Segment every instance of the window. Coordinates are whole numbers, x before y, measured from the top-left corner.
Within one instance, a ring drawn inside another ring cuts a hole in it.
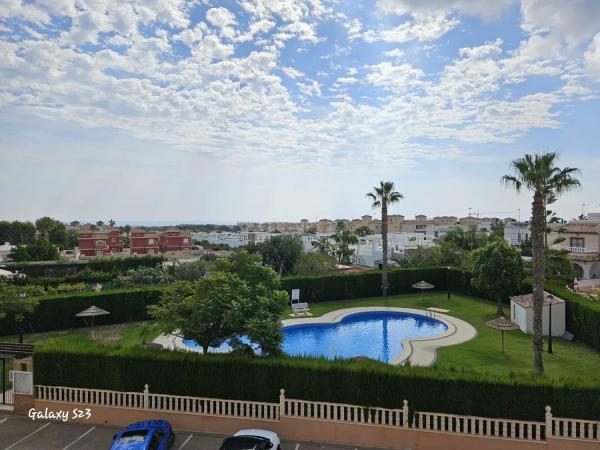
[[[183,238],[183,243],[187,244],[188,242],[188,238]]]
[[[153,239],[148,239],[148,244],[154,244],[155,242],[155,240]]]
[[[104,240],[97,240],[95,241],[96,245],[100,246],[104,246],[106,243],[106,241]]]
[[[154,254],[154,249],[148,249],[148,254]]]
[[[575,238],[571,237],[573,238],[570,238],[570,247],[581,248],[585,247],[584,246],[584,238],[577,237]]]

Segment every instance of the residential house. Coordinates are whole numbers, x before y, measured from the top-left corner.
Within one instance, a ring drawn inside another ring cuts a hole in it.
[[[587,220],[580,220],[572,221],[566,224],[557,224],[551,226],[551,231],[548,236],[548,243],[550,248],[568,251],[577,272],[577,278],[584,280],[593,279],[600,279],[600,213],[591,213]]]
[[[155,254],[159,253],[159,242],[160,236],[158,232],[141,229],[132,229],[130,232],[130,254],[135,255]]]
[[[123,243],[118,229],[96,230],[86,229],[79,231],[78,235],[80,255],[85,257],[106,256],[123,252]]]
[[[161,252],[169,251],[192,250],[192,233],[189,231],[183,231],[177,228],[170,228],[159,234],[159,247]]]

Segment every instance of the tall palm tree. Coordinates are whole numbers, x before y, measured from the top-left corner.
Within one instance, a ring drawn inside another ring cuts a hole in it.
[[[555,164],[558,159],[558,153],[544,153],[542,154],[527,154],[522,158],[512,161],[511,166],[513,175],[503,175],[502,180],[505,185],[513,188],[518,192],[524,187],[533,192],[532,213],[532,231],[531,235],[533,255],[533,291],[532,295],[533,311],[533,326],[534,370],[536,374],[543,374],[542,352],[543,346],[542,315],[544,296],[544,257],[545,211],[546,200],[551,196],[556,197],[565,192],[580,186],[580,182],[573,176],[579,173],[579,169],[567,167],[560,170]]]
[[[387,301],[388,283],[388,207],[393,204],[397,203],[404,198],[402,194],[395,191],[395,187],[393,182],[385,181],[387,182],[380,181],[380,186],[373,187],[373,191],[366,194],[366,197],[372,200],[372,208],[381,208],[382,213],[381,218],[382,244],[383,250],[382,273],[382,290],[383,296]]]

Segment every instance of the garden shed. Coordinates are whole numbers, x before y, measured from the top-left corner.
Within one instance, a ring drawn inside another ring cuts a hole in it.
[[[565,301],[551,294],[544,292],[544,300],[542,316],[542,329],[545,336],[549,336],[549,328],[550,316],[552,321],[552,336],[562,336],[565,332]],[[511,321],[517,324],[522,331],[529,334],[533,334],[533,309],[532,294],[528,294],[511,297]]]

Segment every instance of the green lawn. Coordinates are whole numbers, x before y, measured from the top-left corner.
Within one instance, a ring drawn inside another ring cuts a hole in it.
[[[449,314],[470,322],[478,331],[478,336],[470,342],[440,349],[434,368],[461,368],[501,375],[518,374],[532,374],[532,352],[531,337],[519,331],[505,332],[505,354],[500,351],[500,332],[486,327],[485,322],[496,317],[496,305],[486,300],[453,294],[451,300],[447,299],[446,293],[431,292],[425,295],[423,302],[420,294],[394,296],[389,298],[388,305],[423,309],[430,306],[435,306],[451,310]],[[600,382],[600,353],[585,345],[575,342],[570,343],[558,338],[554,338],[554,354],[543,353],[546,375],[552,377],[596,379]],[[139,322],[96,327],[96,341],[111,342],[127,347],[132,347],[151,340],[160,333],[149,322],[143,323]],[[90,330],[82,328],[62,331],[25,335],[26,342],[41,343],[51,340],[55,341],[72,342],[84,340],[92,342]],[[315,317],[333,310],[359,306],[383,306],[383,300],[379,297],[350,300],[345,300],[310,304],[310,309]],[[17,342],[16,335],[0,340]],[[281,318],[289,318],[289,310]],[[509,309],[505,306],[505,312],[509,314]]]
[[[446,293],[427,292],[422,302],[420,294],[404,295],[389,297],[388,306],[406,307],[424,309],[430,306],[434,306],[450,310],[450,314],[471,323],[478,331],[478,337],[464,344],[440,348],[434,368],[463,368],[507,376],[510,372],[532,374],[533,356],[531,337],[518,330],[505,333],[505,353],[501,353],[501,332],[485,327],[485,322],[496,317],[496,305],[489,301],[472,297],[452,294],[452,299],[448,301]],[[600,380],[600,353],[583,344],[565,341],[559,338],[553,338],[554,351],[552,355],[544,352],[543,357],[546,375],[565,378],[578,377],[587,379],[594,378]],[[318,316],[330,311],[343,308],[362,306],[383,306],[382,297],[348,300],[310,304],[312,314]],[[509,307],[505,305],[505,313],[509,316]]]

